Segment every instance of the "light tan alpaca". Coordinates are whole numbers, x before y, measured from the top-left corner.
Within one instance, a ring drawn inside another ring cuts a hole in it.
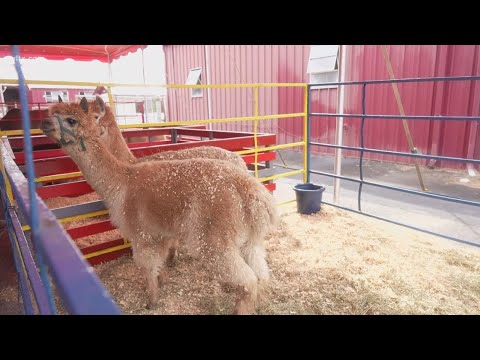
[[[110,212],[111,220],[132,243],[134,262],[143,269],[146,275],[150,309],[159,302],[159,282],[163,283],[165,277],[164,266],[169,251],[176,239],[216,270],[220,280],[229,283],[237,288],[238,294],[234,312],[238,314],[254,314],[257,295],[258,280],[268,280],[269,273],[263,241],[266,234],[278,220],[277,211],[271,195],[258,180],[226,161],[199,159],[145,162],[133,164],[120,161],[111,154],[100,139],[100,128],[92,125],[92,120],[97,115],[90,110],[85,97],[80,104],[55,104],[49,109],[50,117],[42,123],[42,130],[50,138],[62,146],[79,167],[87,181],[104,200]]]
[[[166,151],[139,158],[135,158],[128,147],[126,142],[121,133],[120,129],[113,113],[110,108],[106,106],[101,98],[99,96],[96,100],[89,102],[89,107],[92,112],[95,112],[98,117],[97,121],[94,126],[100,126],[101,130],[101,134],[100,138],[103,142],[116,158],[122,161],[127,161],[131,163],[155,160],[176,160],[196,158],[214,159],[230,161],[244,171],[248,171],[247,167],[241,156],[232,152],[221,148],[210,146],[203,146],[192,148],[173,151]],[[98,109],[104,109],[103,111]]]
[[[97,96],[95,100],[89,102],[89,108],[95,115],[92,119],[92,126],[96,126],[100,128],[100,140],[105,144],[108,149],[118,160],[133,163],[156,160],[182,160],[194,158],[215,159],[228,161],[242,170],[248,172],[248,168],[240,155],[221,148],[209,146],[204,146],[173,151],[166,151],[139,158],[135,158],[128,147],[126,142],[121,132],[112,110],[106,106],[102,98]],[[172,266],[178,249],[178,241],[176,241],[170,250],[167,262],[168,266]],[[58,102],[63,102],[60,97]]]

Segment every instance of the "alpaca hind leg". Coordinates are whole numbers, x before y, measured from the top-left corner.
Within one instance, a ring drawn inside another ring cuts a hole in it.
[[[266,252],[265,247],[261,244],[253,244],[255,245],[247,246],[242,249],[242,255],[246,262],[252,269],[259,280],[264,282],[268,281],[270,275],[270,271],[268,265],[266,261]]]
[[[255,307],[257,299],[257,284],[258,280],[253,270],[245,261],[237,249],[232,249],[220,255],[219,268],[218,268],[221,279],[235,287],[237,291],[237,298],[234,311],[234,314],[243,315],[255,313]]]

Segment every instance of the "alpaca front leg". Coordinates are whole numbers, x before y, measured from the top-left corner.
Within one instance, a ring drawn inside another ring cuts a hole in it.
[[[159,277],[157,272],[149,270],[151,271],[147,271],[147,289],[148,297],[149,301],[147,305],[147,309],[154,309],[158,306],[159,300],[160,291],[159,286]]]
[[[168,254],[166,261],[167,266],[169,267],[173,267],[175,264],[175,258],[177,254],[178,250],[179,242],[178,240],[174,240],[171,245],[169,249]]]
[[[144,248],[138,247],[136,252],[134,252],[134,262],[143,269],[147,285],[147,291],[149,302],[146,308],[151,309],[155,308],[158,304],[160,296],[160,284],[164,282],[165,276],[163,270],[166,256],[166,252],[161,250],[157,247],[152,247]]]

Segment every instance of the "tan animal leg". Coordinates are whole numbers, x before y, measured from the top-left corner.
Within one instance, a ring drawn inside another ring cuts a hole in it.
[[[244,260],[237,249],[233,249],[221,255],[220,269],[220,277],[225,281],[236,287],[238,296],[235,304],[234,314],[243,315],[254,314],[257,297],[257,284],[258,280],[253,270]]]
[[[168,267],[173,267],[175,264],[175,258],[177,254],[179,244],[178,240],[175,240],[169,249],[168,255],[167,258],[166,263]]]
[[[254,272],[258,279],[265,282],[269,280],[270,274],[269,268],[266,259],[266,252],[265,247],[261,244],[256,244],[245,247],[242,251],[242,255],[246,262]]]
[[[171,242],[167,241],[161,241],[160,244],[156,243],[156,246],[143,247],[141,248],[137,247],[133,254],[134,261],[139,266],[143,268],[147,283],[147,290],[149,301],[147,308],[150,309],[154,309],[158,304],[160,296],[160,287],[166,280],[165,264],[170,248]]]

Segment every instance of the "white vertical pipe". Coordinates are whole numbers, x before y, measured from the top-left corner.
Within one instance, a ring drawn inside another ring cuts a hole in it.
[[[339,82],[343,82],[345,79],[345,58],[346,52],[345,45],[341,45],[340,48],[339,76]],[[340,116],[344,114],[344,104],[345,86],[340,84],[338,88],[338,93],[337,112]],[[343,117],[337,117],[336,126],[336,145],[343,145]],[[335,175],[339,176],[341,175],[342,155],[342,149],[337,148],[335,151],[335,156],[334,171]],[[334,182],[334,203],[338,204],[340,193],[340,179],[335,177]]]

